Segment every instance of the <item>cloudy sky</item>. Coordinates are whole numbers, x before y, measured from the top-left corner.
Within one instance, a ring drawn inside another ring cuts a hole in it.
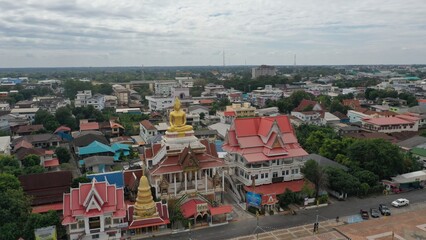
[[[226,65],[263,64],[285,65],[293,64],[294,55],[297,54],[297,64],[397,64],[426,63],[426,2],[422,0],[295,0],[263,0],[170,0],[66,0],[0,0],[0,67],[115,66],[131,66],[222,65],[222,52],[225,51]]]

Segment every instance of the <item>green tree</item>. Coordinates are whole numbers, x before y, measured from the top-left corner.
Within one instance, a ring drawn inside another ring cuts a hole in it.
[[[30,214],[26,223],[23,231],[24,239],[35,239],[34,230],[38,228],[48,227],[53,225],[57,227],[56,228],[58,239],[61,239],[66,238],[66,231],[64,227],[62,226],[61,221],[56,211],[51,210],[46,213],[42,214]]]
[[[377,175],[370,171],[366,170],[361,170],[353,173],[353,176],[357,178],[361,183],[365,183],[372,187],[378,184],[379,180],[379,178]]]
[[[71,156],[67,148],[61,147],[59,147],[55,149],[55,153],[59,160],[61,164],[64,163],[68,163],[71,158]]]
[[[388,179],[391,177],[404,172],[404,166],[403,155],[398,147],[387,141],[383,139],[374,139],[370,140],[369,139],[365,140],[359,140],[355,141],[352,145],[347,148],[347,156],[353,161],[358,162],[359,166],[364,169],[367,169],[372,172],[379,176],[379,179]]]
[[[113,92],[112,86],[111,84],[103,83],[104,84],[95,85],[94,88],[94,93],[97,93],[105,95],[111,95]]]
[[[300,200],[300,199],[297,194],[291,191],[290,189],[286,188],[284,193],[279,195],[278,197],[279,203],[282,208],[288,208],[289,205],[294,203],[298,203]]]
[[[87,183],[91,182],[91,179],[84,175],[73,179],[71,186],[73,188],[78,188],[80,183]]]
[[[367,196],[369,192],[370,188],[369,184],[365,183],[361,183],[359,187],[359,194],[362,196]]]
[[[55,113],[55,117],[58,122],[60,125],[64,125],[74,130],[78,129],[77,128],[77,123],[75,118],[72,113],[70,108],[66,107],[61,107],[57,109]]]
[[[36,166],[40,165],[40,156],[34,154],[30,154],[26,156],[21,160],[22,165],[26,168],[29,167]]]
[[[59,125],[59,124],[53,115],[49,112],[45,110],[41,109],[36,112],[34,122],[36,124],[42,124],[44,128],[48,131],[53,132]]]
[[[0,173],[0,211],[1,215],[0,222],[0,235],[2,239],[17,239],[23,236],[23,230],[26,223],[31,210],[30,206],[30,202],[24,193],[20,184],[19,180],[15,176],[8,174]]]
[[[360,184],[359,180],[343,170],[339,168],[332,167],[328,167],[326,170],[329,185],[330,189],[341,192],[343,192],[347,193],[351,195],[356,195],[358,192]]]
[[[22,174],[22,169],[20,168],[20,164],[17,159],[13,156],[9,155],[2,155],[4,154],[0,155],[0,173],[6,173],[11,174],[15,176],[18,176]]]
[[[315,186],[315,198],[318,198],[320,189],[325,186],[327,181],[326,176],[324,169],[320,166],[318,164],[316,161],[311,159],[311,160],[306,161],[304,166],[301,170],[305,177],[307,179],[312,182]]]

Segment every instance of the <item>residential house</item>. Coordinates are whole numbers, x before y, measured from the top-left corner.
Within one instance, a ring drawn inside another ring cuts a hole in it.
[[[297,107],[291,112],[291,116],[295,117],[304,123],[310,124],[321,125],[323,124],[322,119],[324,115],[325,108],[320,104],[318,102],[309,100],[303,99]]]
[[[105,99],[103,95],[99,94],[92,95],[92,94],[91,90],[85,90],[83,91],[78,91],[76,95],[75,102],[75,107],[83,107],[92,106],[96,109],[98,110],[102,110],[105,106]]]
[[[149,138],[156,136],[158,133],[157,128],[148,120],[144,120],[140,122],[140,135],[142,139],[146,142],[147,142]]]
[[[10,111],[10,107],[9,103],[1,103],[0,106],[0,111]]]
[[[126,215],[126,206],[124,200],[124,192],[123,188],[112,185],[107,182],[98,182],[94,179],[89,183],[81,183],[78,188],[71,188],[69,193],[63,193],[63,211],[62,224],[67,228],[67,234],[71,240],[84,239],[121,239],[121,230],[126,227],[124,223]]]
[[[25,125],[19,126],[17,130],[16,129],[16,134],[20,136],[30,135],[35,133],[39,131],[45,130],[43,125],[41,124],[37,124],[39,125]]]
[[[34,121],[35,115],[39,108],[15,108],[11,110],[11,114],[17,115],[19,116],[23,116],[32,122]]]
[[[34,101],[22,100],[23,101],[19,101],[16,103],[15,104],[14,108],[33,108],[35,107],[35,103]]]
[[[89,120],[85,119],[81,119],[80,122],[80,127],[79,125],[80,131],[96,131],[100,130],[99,123],[97,122],[90,122]]]
[[[40,157],[40,165],[50,171],[55,171],[59,170],[59,168],[60,164],[58,159],[54,155],[54,151],[52,150],[48,150],[40,148],[33,148],[32,144],[25,141],[24,141],[14,147],[14,156],[20,161],[22,161],[26,156],[31,155],[36,155]]]
[[[15,146],[19,144],[20,142],[25,141],[29,143],[34,147],[39,148],[44,148],[59,147],[60,144],[62,140],[60,137],[54,134],[46,133],[42,134],[37,134],[24,136],[13,140],[12,145]]]
[[[83,159],[84,163],[84,167],[86,168],[86,171],[94,172],[95,173],[99,173],[108,172],[112,170],[112,166],[114,166],[114,157],[110,156],[99,156],[95,155],[95,156],[88,157]]]

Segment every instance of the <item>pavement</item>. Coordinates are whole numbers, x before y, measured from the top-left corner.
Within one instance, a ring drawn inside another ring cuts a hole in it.
[[[347,221],[344,216],[352,216],[358,214],[360,209],[364,209],[377,208],[380,203],[384,203],[389,206],[392,201],[398,198],[406,198],[410,200],[411,206],[399,209],[391,208],[392,214],[394,214],[406,211],[416,206],[423,206],[415,203],[426,203],[426,189],[391,195],[382,195],[370,197],[362,199],[358,198],[350,198],[345,201],[338,201],[326,207],[306,210],[299,210],[297,215],[284,215],[278,214],[270,216],[263,216],[259,218],[259,226],[266,231],[288,229],[294,227],[307,225],[306,229],[312,228],[318,214],[319,221],[334,221],[338,215],[341,221]],[[249,218],[232,222],[226,225],[201,229],[193,229],[190,234],[191,239],[200,239],[204,240],[215,239],[230,239],[253,234],[257,226],[256,218]],[[188,232],[184,232],[175,234],[171,236],[158,236],[154,239],[168,239],[172,238],[176,240],[182,239],[188,239]],[[319,224],[321,229],[322,223]]]

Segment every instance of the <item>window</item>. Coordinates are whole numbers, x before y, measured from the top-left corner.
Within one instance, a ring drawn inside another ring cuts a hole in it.
[[[285,176],[286,175],[284,170],[283,172],[282,170],[282,176]]]
[[[293,169],[291,169],[291,174],[294,174],[295,172],[295,170]]]
[[[295,174],[298,174],[299,173],[299,169],[295,169]]]
[[[79,229],[84,228],[85,225],[84,220],[79,220],[78,223],[78,228],[81,228]]]
[[[110,225],[111,223],[111,217],[106,217],[105,220],[105,225]]]
[[[120,223],[120,219],[114,219],[113,222],[115,224],[119,224]]]
[[[264,174],[262,172],[261,177],[262,180],[264,178]]]
[[[265,173],[265,178],[268,178],[268,173]]]
[[[286,175],[289,175],[289,170],[286,170]]]
[[[70,227],[72,230],[77,229],[77,224],[71,224]]]
[[[273,178],[274,178],[278,177],[278,173],[277,172],[273,172]]]
[[[92,229],[99,229],[101,224],[100,223],[100,217],[93,217],[89,218],[89,228]]]
[[[92,239],[99,239],[99,234],[94,234],[96,235],[92,235]]]

